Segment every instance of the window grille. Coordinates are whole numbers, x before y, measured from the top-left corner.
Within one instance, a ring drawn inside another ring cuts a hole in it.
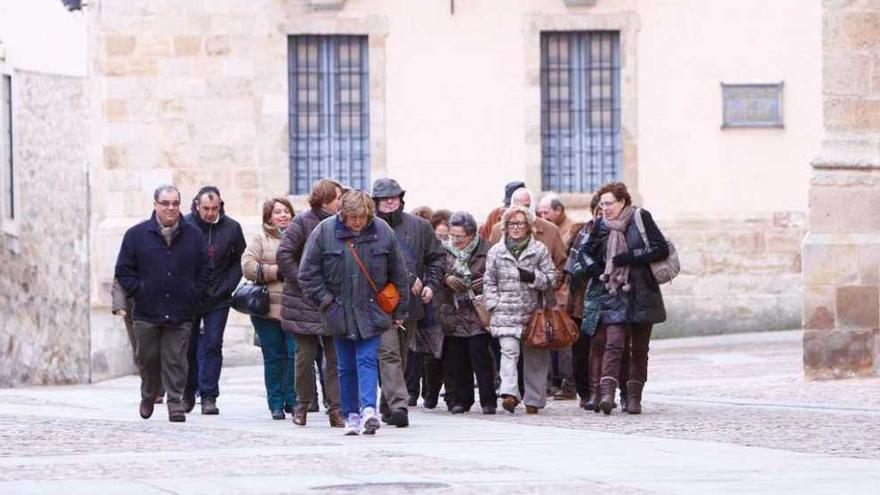
[[[607,181],[619,179],[622,159],[621,145],[620,60],[619,33],[607,31],[583,32],[543,32],[541,41],[542,189],[560,192],[587,192],[595,190]]]
[[[314,181],[323,178],[330,178],[355,188],[368,189],[370,177],[368,46],[366,36],[334,35],[297,35],[289,37],[290,191],[294,194],[308,194]]]

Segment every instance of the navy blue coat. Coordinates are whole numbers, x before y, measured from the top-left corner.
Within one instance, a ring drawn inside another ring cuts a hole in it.
[[[206,284],[210,276],[210,269],[204,237],[199,229],[181,218],[180,225],[169,247],[165,242],[154,212],[150,219],[133,226],[125,233],[119,253],[115,269],[115,277],[126,294],[134,300],[133,319],[155,323],[182,323],[193,320],[197,307],[204,296]]]
[[[305,295],[320,308],[324,334],[342,336],[352,339],[362,339],[379,335],[391,327],[392,319],[406,319],[409,293],[409,275],[394,232],[388,224],[379,218],[374,218],[357,234],[348,229],[337,215],[322,221],[309,236],[298,272],[298,284]],[[400,301],[391,316],[385,313],[378,305],[374,291],[350,252],[349,243],[354,243],[355,249],[379,290],[389,282],[393,283],[400,293]]]
[[[214,224],[204,223],[193,205],[193,212],[185,216],[185,220],[200,229],[205,239],[209,261],[211,262],[211,276],[206,285],[205,296],[198,309],[198,313],[205,313],[217,309],[230,307],[232,293],[238,285],[242,277],[241,258],[246,246],[246,242],[240,224],[230,217],[226,216],[221,202],[221,209],[218,221]]]

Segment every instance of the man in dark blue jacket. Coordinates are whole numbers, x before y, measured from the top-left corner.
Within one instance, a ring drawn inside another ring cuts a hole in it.
[[[186,411],[190,412],[194,408],[196,390],[201,397],[201,413],[208,415],[220,414],[215,402],[219,394],[219,381],[222,365],[222,352],[223,336],[230,308],[231,295],[242,278],[241,259],[246,243],[240,224],[230,217],[226,216],[219,189],[214,186],[205,186],[198,191],[191,204],[191,213],[185,216],[186,221],[198,228],[204,236],[208,255],[212,268],[211,277],[207,284],[205,297],[198,309],[193,322],[189,356],[189,373],[185,394]]]
[[[125,233],[115,268],[115,278],[128,296],[133,298],[133,331],[136,343],[136,356],[140,363],[141,389],[140,416],[146,419],[152,415],[156,396],[163,384],[167,394],[167,404],[170,422],[182,422],[186,420],[183,399],[187,376],[187,353],[192,321],[199,303],[203,297],[210,270],[203,235],[198,229],[184,221],[180,213],[180,192],[172,185],[163,185],[154,191],[154,211],[151,218],[132,227]]]

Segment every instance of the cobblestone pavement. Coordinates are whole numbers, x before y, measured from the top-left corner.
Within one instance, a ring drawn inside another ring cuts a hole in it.
[[[343,437],[340,430],[328,428],[324,414],[310,414],[307,428],[269,419],[262,387],[262,371],[258,366],[224,369],[218,417],[190,414],[185,424],[169,424],[162,405],[148,422],[137,417],[137,378],[127,377],[92,385],[0,390],[0,492],[4,494],[32,493],[219,494],[284,493],[410,493],[463,494],[592,493],[632,494],[653,493],[819,493],[874,494],[880,478],[880,378],[805,383],[801,376],[800,331],[655,341],[652,345],[650,375],[641,416],[591,414],[578,409],[575,401],[552,401],[538,416],[500,414],[488,417],[475,412],[453,417],[441,406],[434,410],[412,409],[410,429],[382,428],[375,437]]]

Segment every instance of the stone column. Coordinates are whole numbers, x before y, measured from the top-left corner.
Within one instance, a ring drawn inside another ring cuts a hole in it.
[[[822,379],[877,375],[880,345],[880,208],[880,3],[866,0],[823,0],[823,89],[824,135],[820,151],[814,161],[809,193],[809,231],[803,244],[804,310],[804,370],[807,379]]]

